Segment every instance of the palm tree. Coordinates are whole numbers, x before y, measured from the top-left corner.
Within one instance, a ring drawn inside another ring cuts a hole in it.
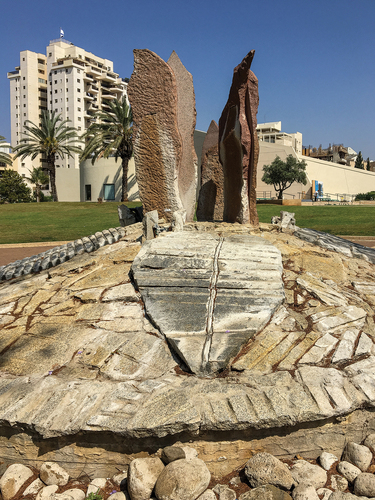
[[[30,156],[33,161],[40,154],[47,162],[45,169],[49,172],[51,187],[51,193],[54,201],[58,201],[56,186],[56,171],[55,162],[56,156],[62,159],[66,156],[73,157],[73,153],[81,153],[82,149],[74,144],[80,141],[76,128],[66,125],[71,120],[63,120],[60,114],[57,115],[55,111],[43,111],[39,127],[29,120],[26,121],[24,136],[19,145],[13,149],[16,153],[15,158],[21,157],[23,159]]]
[[[37,202],[40,202],[40,197],[41,187],[49,182],[49,176],[44,171],[42,167],[37,167],[36,169],[34,166],[32,172],[28,169],[31,175],[27,178],[31,183],[35,185],[36,197]]]
[[[99,121],[91,124],[84,136],[88,139],[84,150],[81,156],[81,160],[92,158],[92,165],[98,159],[102,157],[107,158],[114,155],[116,161],[121,157],[122,173],[122,201],[128,201],[128,164],[133,152],[132,135],[132,113],[124,95],[121,101],[116,99],[108,103],[109,111],[102,110],[97,112],[94,115]]]
[[[0,163],[2,163],[6,165],[12,165],[12,160],[9,154],[0,150]],[[0,136],[0,148],[2,147],[2,143],[6,143],[5,138],[2,136]]]

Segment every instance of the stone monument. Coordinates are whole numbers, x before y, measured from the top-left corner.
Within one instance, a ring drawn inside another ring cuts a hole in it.
[[[250,223],[257,226],[259,222],[256,207],[256,175],[259,152],[259,145],[256,130],[256,116],[259,102],[258,85],[258,80],[250,68],[255,53],[253,49],[234,70],[232,84],[227,102],[219,121],[219,150],[220,160],[223,166],[224,178],[224,221],[229,222]]]
[[[219,129],[216,122],[212,120],[203,143],[202,152],[201,177],[201,188],[199,193],[197,211],[197,220],[202,221],[223,220],[224,202],[224,180],[223,169],[219,159],[218,143],[219,137]]]
[[[176,54],[172,53],[169,61],[171,66],[150,50],[134,50],[134,70],[128,86],[128,94],[133,113],[134,147],[136,174],[140,195],[145,213],[154,210],[158,211],[159,216],[171,220],[173,212],[185,209],[187,214],[187,220],[193,220],[195,204],[195,196],[197,177],[197,163],[192,140],[195,124],[195,99],[191,75],[186,70]]]

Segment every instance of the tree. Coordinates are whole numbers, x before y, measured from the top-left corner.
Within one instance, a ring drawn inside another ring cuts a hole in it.
[[[40,202],[40,197],[41,187],[44,185],[49,183],[49,176],[44,171],[42,167],[39,167],[35,168],[35,166],[32,171],[28,169],[31,175],[27,178],[31,183],[35,185],[36,199],[37,202]]]
[[[73,157],[73,153],[81,153],[82,149],[74,144],[81,141],[75,128],[67,125],[71,120],[64,120],[54,111],[43,111],[39,127],[29,120],[26,121],[24,136],[19,145],[14,148],[16,154],[15,158],[21,157],[22,160],[30,156],[33,161],[39,154],[46,160],[47,164],[45,168],[48,172],[50,177],[51,193],[54,201],[58,201],[58,197],[56,187],[56,171],[55,162],[56,158]]]
[[[11,166],[12,164],[12,160],[9,154],[5,152],[0,151],[0,163]],[[0,148],[1,148],[3,143],[5,143],[5,138],[2,136],[0,136]]]
[[[307,179],[305,171],[306,169],[306,164],[305,160],[299,161],[291,154],[287,156],[286,161],[282,161],[278,155],[270,165],[265,165],[263,168],[264,174],[261,180],[267,184],[273,184],[275,191],[278,192],[278,199],[283,199],[283,192],[291,186],[295,182],[301,183],[305,185],[307,184]]]
[[[99,122],[92,123],[85,134],[87,141],[85,148],[81,156],[81,160],[91,158],[93,165],[97,159],[102,157],[107,158],[110,156],[115,156],[115,162],[119,158],[121,159],[122,173],[122,201],[128,201],[128,164],[133,152],[132,135],[132,114],[130,106],[127,103],[125,95],[121,100],[113,100],[108,103],[110,110],[106,111],[102,110],[94,114]]]
[[[3,202],[15,203],[16,202],[31,202],[31,192],[30,188],[26,185],[21,176],[16,171],[8,169],[10,170],[4,170],[1,178],[0,179],[0,200]]]
[[[355,168],[362,169],[364,169],[364,165],[363,158],[360,150],[355,161]]]
[[[368,171],[372,170],[371,169],[370,161],[369,156],[366,161],[366,170]]]

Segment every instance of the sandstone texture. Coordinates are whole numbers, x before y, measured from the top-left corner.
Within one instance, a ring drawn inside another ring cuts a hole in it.
[[[187,71],[175,51],[173,51],[167,62],[175,76],[177,95],[177,123],[182,145],[181,156],[181,160],[178,169],[178,190],[182,205],[186,212],[186,221],[193,221],[195,211],[197,183],[198,177],[198,161],[194,146],[194,141],[193,139],[196,121],[195,96],[192,75]]]
[[[166,337],[174,350],[193,373],[208,374],[217,372],[226,368],[230,360],[237,355],[241,347],[267,323],[284,298],[281,276],[282,269],[280,252],[265,240],[254,236],[231,236],[221,237],[208,234],[194,234],[185,231],[180,233],[171,233],[146,243],[134,261],[132,270],[136,284],[141,293],[148,316]]]
[[[208,129],[203,143],[201,161],[201,186],[198,199],[197,208],[197,221],[206,221],[223,220],[224,206],[224,178],[223,167],[219,159],[219,127],[215,121],[212,121]]]
[[[219,152],[220,160],[223,166],[224,178],[224,221],[229,222],[249,223],[255,225],[259,223],[256,207],[256,176],[259,151],[259,144],[256,131],[257,121],[256,117],[259,103],[258,80],[250,68],[255,52],[253,49],[234,70],[232,84],[227,101],[219,121]]]

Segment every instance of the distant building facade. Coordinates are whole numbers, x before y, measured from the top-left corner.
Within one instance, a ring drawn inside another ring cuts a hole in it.
[[[281,121],[276,122],[259,123],[256,130],[257,130],[259,141],[271,143],[286,146],[292,146],[297,154],[302,154],[302,135],[300,132],[292,133],[293,134],[282,132]]]
[[[83,134],[95,119],[94,113],[99,110],[108,110],[108,103],[116,98],[120,99],[127,94],[127,82],[113,71],[113,62],[94,55],[64,39],[60,38],[51,41],[46,49],[46,54],[37,53],[27,50],[20,52],[20,64],[12,71],[7,74],[10,84],[11,130],[11,143],[14,148],[22,140],[25,122],[29,120],[36,124],[40,123],[42,111],[47,110],[55,111],[65,119],[71,120],[69,124],[77,129],[79,134]],[[29,168],[43,166],[41,158],[31,161],[30,157],[18,162],[18,171],[24,177],[29,176]],[[79,155],[75,154],[73,158],[56,159],[56,168],[61,169],[80,169]],[[57,175],[57,183],[61,182],[65,174]],[[79,184],[75,191],[75,198],[80,191]]]

